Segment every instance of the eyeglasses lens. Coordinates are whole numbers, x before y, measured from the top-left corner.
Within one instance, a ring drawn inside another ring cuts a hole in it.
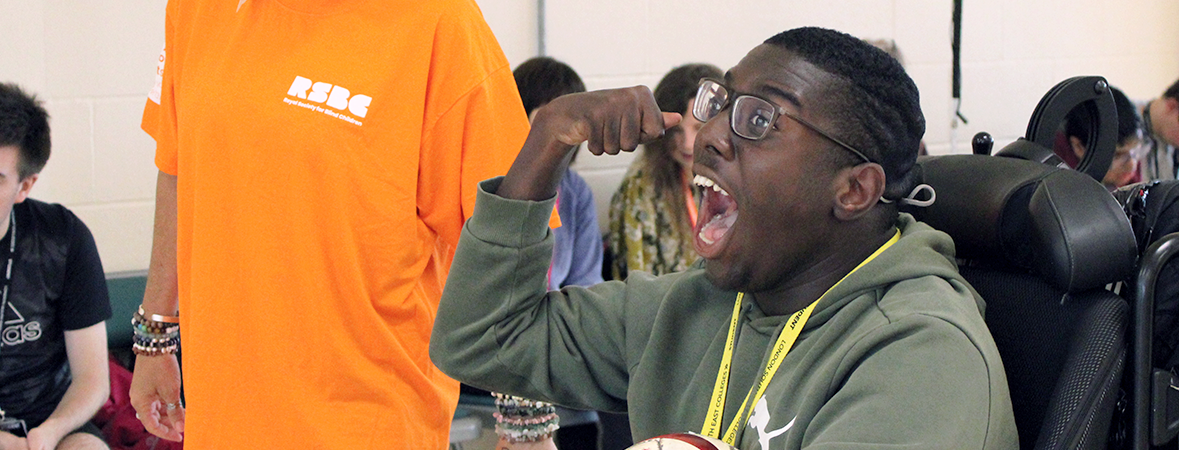
[[[776,110],[774,106],[759,98],[748,96],[742,96],[737,98],[734,104],[732,120],[732,127],[734,132],[741,137],[752,140],[758,140],[765,137],[773,123]]]
[[[775,118],[776,108],[771,104],[759,98],[748,96],[740,96],[734,100],[730,126],[737,135],[747,139],[756,140],[763,138],[768,132]],[[715,117],[728,106],[729,94],[725,87],[714,81],[704,79],[699,86],[692,113],[694,117],[701,122],[706,122]]]
[[[709,80],[704,80],[699,86],[693,109],[693,116],[698,120],[702,122],[706,122],[714,117],[722,111],[726,105],[728,94],[724,87],[717,83]]]

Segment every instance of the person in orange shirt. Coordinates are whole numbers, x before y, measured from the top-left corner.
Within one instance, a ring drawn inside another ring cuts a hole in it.
[[[439,297],[463,222],[472,212],[477,181],[506,172],[529,129],[506,59],[473,0],[337,2],[302,0],[170,1],[167,6],[165,47],[160,56],[156,86],[145,105],[142,127],[156,140],[158,175],[155,228],[147,291],[137,320],[136,362],[131,401],[148,431],[170,440],[184,440],[186,448],[446,448],[459,385],[432,365],[426,351]],[[176,350],[184,345],[183,402]]]

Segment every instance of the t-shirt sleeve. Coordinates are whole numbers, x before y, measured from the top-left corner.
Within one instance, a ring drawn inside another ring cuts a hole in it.
[[[173,175],[177,174],[177,147],[176,118],[173,91],[174,79],[177,63],[167,61],[168,52],[175,49],[170,46],[174,40],[174,2],[170,1],[166,11],[165,43],[158,57],[154,84],[146,101],[140,127],[156,141],[156,149],[155,162],[159,170]]]
[[[418,204],[419,217],[450,247],[456,246],[463,222],[473,214],[477,185],[480,181],[506,173],[527,136],[528,124],[509,65],[490,30],[477,13],[449,16],[439,24],[430,77],[422,146],[419,157]]]
[[[558,291],[546,291],[545,276],[554,238],[546,225],[554,200],[535,202],[506,199],[493,194],[502,178],[483,182],[476,213],[465,225],[434,325],[430,348],[431,359],[447,374],[472,385],[549,402],[559,398],[566,407],[612,411],[625,411],[630,343],[645,340],[656,301],[637,302],[627,299],[633,290],[647,293],[642,298],[657,298],[650,292],[662,290],[649,285],[637,287],[616,282],[597,284],[591,288],[568,287]]]
[[[65,330],[75,330],[85,328],[110,318],[112,313],[103,269],[93,236],[84,223],[74,215],[70,213],[70,243],[65,265],[64,284],[62,290],[60,316],[62,325]]]

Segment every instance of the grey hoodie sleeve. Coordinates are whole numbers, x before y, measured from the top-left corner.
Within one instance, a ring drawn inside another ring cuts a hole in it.
[[[463,230],[440,304],[430,344],[430,356],[434,363],[450,376],[474,386],[575,407],[611,411],[625,411],[628,364],[626,360],[628,321],[645,315],[635,313],[627,300],[627,286],[620,282],[601,283],[591,289],[575,287],[546,293],[546,276],[552,252],[552,234],[547,226],[555,201],[531,202],[504,199],[493,194],[502,178],[481,182],[474,213]]]

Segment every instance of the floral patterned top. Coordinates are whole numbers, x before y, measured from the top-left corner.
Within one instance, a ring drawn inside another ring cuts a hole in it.
[[[666,206],[665,201],[684,201],[680,199],[657,199],[653,179],[644,172],[641,160],[636,160],[631,165],[620,186],[611,199],[609,215],[608,245],[613,257],[611,272],[613,279],[624,279],[627,272],[636,270],[658,275],[686,270],[699,258],[692,246],[692,236],[682,236],[678,227],[672,225],[674,220],[685,220],[674,217]]]

